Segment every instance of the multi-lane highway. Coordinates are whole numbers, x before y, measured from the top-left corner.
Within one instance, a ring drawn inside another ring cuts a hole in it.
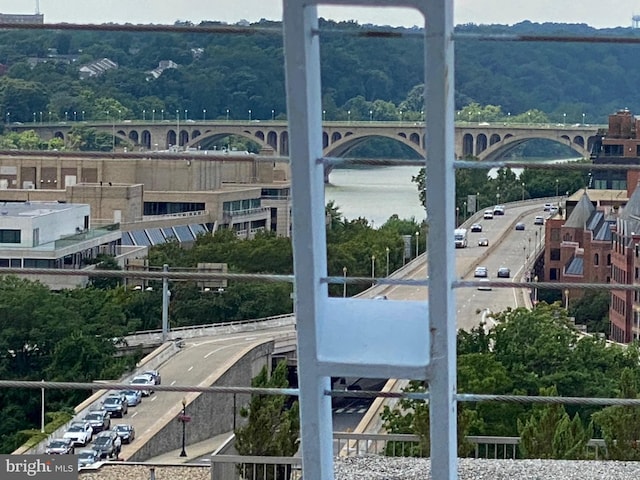
[[[526,254],[535,248],[535,238],[540,244],[544,230],[533,225],[533,218],[542,213],[542,203],[538,204],[508,208],[503,216],[498,216],[491,220],[479,220],[483,227],[483,233],[469,233],[469,247],[456,250],[457,272],[460,279],[473,279],[474,266],[483,265],[488,268],[490,279],[495,280],[497,269],[503,265],[511,269],[511,279],[518,278],[522,271]],[[181,351],[161,366],[163,385],[200,385],[218,370],[225,369],[233,353],[259,342],[264,342],[294,331],[290,326],[186,340]],[[144,400],[142,404],[132,409],[122,422],[133,424],[137,432],[137,438],[132,445],[123,446],[122,457],[128,459],[143,441],[159,429],[159,424],[174,420],[184,394],[180,392],[158,392]],[[517,290],[506,288],[494,288],[490,291],[480,291],[474,288],[460,288],[456,290],[458,307],[458,328],[468,329],[479,324],[484,310],[499,311],[509,307],[521,306],[523,295]],[[371,296],[384,292],[390,301],[427,299],[428,293],[427,287],[380,285],[371,290]],[[427,278],[426,258],[424,254],[405,270],[410,278]],[[363,405],[354,404],[354,408],[344,407],[345,411],[335,412],[339,416],[352,413],[356,421],[363,413]],[[490,247],[479,247],[476,240],[481,236],[488,237]],[[527,225],[524,231],[515,231],[514,226],[519,220]]]

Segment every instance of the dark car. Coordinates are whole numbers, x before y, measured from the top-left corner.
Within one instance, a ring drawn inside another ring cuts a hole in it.
[[[96,450],[90,449],[83,449],[78,452],[78,468],[83,468],[92,465],[100,460],[100,454]]]
[[[57,438],[50,441],[46,447],[45,452],[47,454],[74,454],[75,449],[72,440],[68,438]]]
[[[86,414],[83,420],[89,422],[93,430],[94,434],[110,428],[111,423],[109,414],[103,410],[93,410]]]
[[[113,427],[113,431],[117,433],[117,435],[121,438],[122,442],[128,444],[132,442],[135,438],[135,429],[132,425],[128,424],[118,424]]]
[[[534,225],[544,225],[544,217],[540,216],[536,216],[534,220]]]
[[[101,432],[93,441],[92,448],[99,453],[100,458],[112,458],[117,456],[117,449],[116,445],[115,440],[118,435],[113,431],[110,430]]]
[[[510,276],[510,269],[506,267],[500,267],[497,272],[497,277],[502,278],[509,278]]]
[[[126,399],[124,401],[121,396],[117,395],[109,395],[102,403],[102,408],[108,412],[113,417],[119,417],[121,418],[128,413],[128,405]]]
[[[517,230],[521,231],[525,230],[525,224],[521,222],[518,222],[515,226],[515,230]]]
[[[472,227],[470,228],[471,232],[482,232],[482,225],[477,223],[474,224],[470,226]]]

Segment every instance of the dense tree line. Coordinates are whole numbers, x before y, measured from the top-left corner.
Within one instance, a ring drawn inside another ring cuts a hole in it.
[[[286,114],[281,26],[279,22],[261,21],[252,26],[259,27],[254,33],[238,34],[27,31],[0,31],[0,59],[8,68],[7,74],[0,79],[0,113],[5,122],[149,119],[201,118],[262,119],[283,118]],[[491,121],[490,112],[482,111],[483,117],[462,109],[473,104],[497,106],[493,117],[533,122],[542,111],[548,121],[572,123],[606,123],[606,116],[623,107],[640,112],[634,90],[640,80],[640,67],[634,62],[639,48],[636,44],[567,42],[486,42],[482,36],[518,34],[608,37],[615,34],[636,38],[637,30],[626,28],[599,30],[582,25],[521,23],[513,26],[493,25],[461,25],[456,28],[455,60],[456,109],[461,112],[457,120]],[[411,35],[394,37],[361,35],[365,29],[378,28],[350,22],[322,21],[321,26],[322,90],[325,120],[417,120],[422,118],[423,47],[421,39]],[[78,66],[106,57],[118,63],[118,68],[93,78],[80,80]],[[162,59],[177,62],[178,68],[165,70],[157,79],[148,74]],[[407,29],[395,28],[395,33],[404,33]]]
[[[588,336],[580,336],[572,326],[565,310],[558,304],[540,303],[535,310],[512,309],[496,314],[494,326],[481,325],[469,332],[459,331],[457,347],[458,379],[457,391],[461,393],[598,398],[638,398],[637,387],[640,377],[637,367],[640,356],[638,345],[620,346],[607,344],[604,340]],[[591,438],[604,438],[607,445],[607,457],[618,460],[637,460],[637,433],[640,426],[640,407],[630,406],[601,407],[592,405],[532,404],[512,402],[464,402],[458,404],[459,454],[463,456],[473,452],[463,440],[466,435],[521,436],[521,455],[532,458],[583,459],[592,458],[585,444]],[[420,445],[406,445],[404,451],[411,455],[429,455],[429,410],[427,401],[404,399],[395,409],[386,408],[383,417],[387,431],[395,433],[415,433],[421,437]],[[412,382],[407,391],[425,392],[425,386],[420,382]],[[403,451],[398,445],[389,445],[388,452]]]

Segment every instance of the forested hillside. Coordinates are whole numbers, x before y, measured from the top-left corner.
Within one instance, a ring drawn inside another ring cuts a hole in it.
[[[188,118],[272,119],[286,115],[282,38],[280,23],[263,21],[252,26],[261,28],[242,34],[93,32],[59,31],[0,31],[0,62],[6,66],[6,74],[0,78],[0,112],[5,122],[18,122],[103,119],[173,119],[177,113]],[[465,25],[456,28],[456,108],[460,110],[471,103],[500,106],[502,113],[513,117],[534,109],[546,113],[550,121],[582,122],[584,113],[587,123],[606,123],[606,116],[621,107],[640,112],[635,86],[640,84],[640,66],[635,62],[640,46],[628,43],[542,42],[488,41],[485,36],[529,34],[639,38],[635,29],[597,30],[584,25],[522,23],[509,27]],[[321,47],[323,74],[323,104],[326,119],[376,120],[409,119],[421,114],[422,104],[420,100],[423,60],[421,37],[412,34],[394,38],[357,35],[374,27],[348,22],[340,23],[321,21]],[[80,81],[79,66],[107,57],[118,64],[118,68]],[[173,60],[179,67],[166,69],[157,79],[148,73],[163,60]],[[397,28],[395,33],[416,32]]]

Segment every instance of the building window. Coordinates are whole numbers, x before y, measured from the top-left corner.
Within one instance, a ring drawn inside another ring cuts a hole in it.
[[[599,265],[599,254],[597,253],[595,253],[594,258],[594,265],[597,266]]]
[[[551,241],[556,241],[556,242],[560,240],[560,229],[558,228],[552,228],[551,231]]]
[[[21,243],[21,231],[13,229],[0,229],[0,243]]]
[[[572,239],[571,235],[570,233],[566,233],[563,238],[564,241],[571,241]]]
[[[561,258],[561,250],[558,248],[552,248],[550,251],[550,260],[555,261],[559,261]]]
[[[607,257],[607,265],[611,265],[611,254],[608,254]]]

